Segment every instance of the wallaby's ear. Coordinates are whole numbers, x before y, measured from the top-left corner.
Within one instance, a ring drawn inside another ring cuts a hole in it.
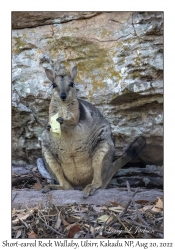
[[[73,82],[77,74],[77,68],[78,67],[74,66],[71,71],[70,73],[71,77],[71,79]]]
[[[53,83],[55,79],[55,72],[49,69],[45,69],[45,72],[48,79]]]

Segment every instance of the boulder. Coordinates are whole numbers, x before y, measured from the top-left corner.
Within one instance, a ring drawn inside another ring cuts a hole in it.
[[[44,68],[64,69],[67,74],[75,64],[78,68],[78,74],[75,82],[77,89],[78,97],[92,103],[97,107],[110,123],[116,143],[116,157],[121,156],[126,146],[138,136],[142,135],[146,137],[147,145],[137,161],[150,165],[162,165],[163,161],[163,12],[12,12],[12,132],[12,159],[14,164],[35,164],[37,158],[41,157],[40,135],[47,125],[51,85],[45,74]]]
[[[12,191],[12,207],[17,209],[21,209],[27,207],[31,208],[37,205],[41,206],[46,207],[50,202],[56,206],[59,206],[67,204],[74,204],[72,203],[80,204],[84,204],[105,205],[110,204],[111,201],[114,201],[120,204],[126,205],[129,201],[134,193],[133,191],[129,192],[128,191],[116,188],[111,189],[101,189],[97,190],[93,196],[89,196],[87,199],[83,199],[82,192],[78,190],[54,190],[44,195],[41,191],[33,191],[35,190],[25,191],[27,190]],[[135,201],[153,202],[158,198],[163,198],[163,192],[158,189],[152,190],[140,189],[140,192],[135,195],[134,198]]]

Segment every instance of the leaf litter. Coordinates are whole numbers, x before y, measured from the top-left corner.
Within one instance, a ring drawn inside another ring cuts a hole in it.
[[[134,238],[163,238],[163,200],[159,197],[153,203],[144,202],[135,202],[133,195],[127,205],[125,206],[114,201],[107,205],[101,206],[90,204],[66,204],[62,206],[55,206],[52,202],[52,196],[48,197],[48,203],[47,207],[42,207],[41,205],[31,208],[26,207],[26,209],[17,210],[13,208],[12,211],[12,238],[58,238],[62,239],[69,238],[119,238],[125,239]]]

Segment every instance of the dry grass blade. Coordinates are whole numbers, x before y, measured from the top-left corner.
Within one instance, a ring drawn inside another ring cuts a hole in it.
[[[127,210],[131,203],[134,197],[139,190],[139,188],[137,188],[131,198],[123,211],[119,216],[121,218],[127,211]]]
[[[24,223],[24,225],[28,230],[30,228],[27,223],[23,221],[23,220],[19,218],[19,220],[20,220],[23,225]]]
[[[22,230],[20,230],[22,229],[18,230],[15,238],[19,238],[21,236]]]
[[[42,219],[40,215],[39,214],[38,212],[38,216],[41,220],[41,221],[45,223],[46,227],[47,227],[57,234],[62,236],[65,237],[65,235],[59,232],[52,227],[48,225],[46,221]]]
[[[126,181],[127,188],[129,193],[131,192],[131,190],[130,185],[128,181]]]
[[[54,227],[57,231],[58,230],[61,224],[61,221],[60,214],[59,212],[57,219],[57,220]]]
[[[17,194],[16,192],[13,198],[12,197],[12,202],[13,202],[17,195]]]
[[[117,215],[114,215],[115,217],[123,227],[126,231],[131,237],[131,238],[135,238],[134,237],[130,232],[128,229],[120,219]]]
[[[142,218],[140,211],[139,211],[135,202],[133,202],[134,206],[136,210],[137,215],[139,219],[144,225],[149,226],[147,222]]]
[[[12,226],[12,230],[18,230],[24,228],[24,225],[20,225],[22,226]]]
[[[97,219],[97,222],[102,223],[107,221],[109,217],[109,215],[105,214],[101,216]]]
[[[119,206],[117,207],[110,207],[109,210],[114,212],[117,213],[121,213],[124,209],[124,207]]]

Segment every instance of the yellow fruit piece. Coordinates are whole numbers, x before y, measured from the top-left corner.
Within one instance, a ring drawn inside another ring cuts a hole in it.
[[[57,112],[55,115],[51,117],[51,122],[50,123],[51,127],[50,131],[58,136],[58,135],[61,136],[61,127],[59,122],[55,120],[59,117]]]

